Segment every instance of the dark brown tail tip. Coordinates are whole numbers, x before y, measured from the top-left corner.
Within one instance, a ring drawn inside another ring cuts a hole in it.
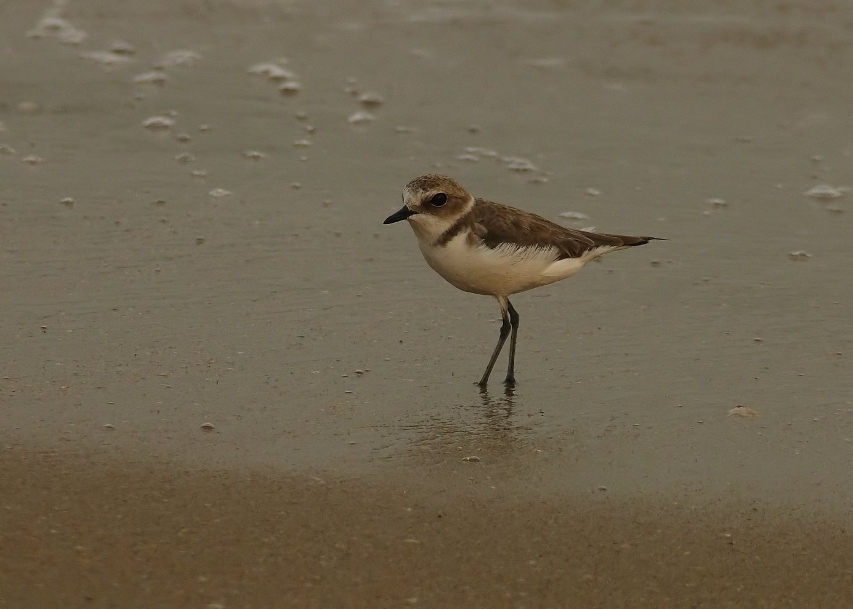
[[[644,237],[634,237],[635,241],[626,243],[626,245],[631,246],[635,246],[644,245],[648,243],[653,240],[668,240],[664,238],[642,236]]]

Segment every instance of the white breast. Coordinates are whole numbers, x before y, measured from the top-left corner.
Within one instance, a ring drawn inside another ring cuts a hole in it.
[[[520,247],[508,243],[492,249],[481,244],[472,244],[467,232],[462,232],[443,246],[432,245],[424,240],[418,239],[421,250],[428,264],[447,281],[459,289],[479,294],[508,296],[570,277],[582,268],[588,261],[614,248],[599,248],[576,258],[558,260],[559,253],[556,248]]]

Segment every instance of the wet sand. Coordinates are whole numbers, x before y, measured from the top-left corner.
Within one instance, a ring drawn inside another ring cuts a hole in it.
[[[8,606],[476,606],[850,606],[851,572],[849,460],[853,454],[853,299],[850,195],[853,137],[849,114],[853,16],[841,2],[778,6],[714,3],[687,11],[678,3],[638,3],[629,7],[505,2],[333,4],[246,2],[123,4],[73,1],[0,5],[0,269],[0,436],[3,500],[0,604]],[[493,300],[457,292],[425,266],[408,226],[381,227],[408,179],[435,169],[457,177],[473,194],[512,204],[573,226],[669,239],[610,256],[570,280],[512,299],[522,318],[515,392],[474,387],[496,339],[499,313]],[[279,81],[249,71],[263,62],[277,65]],[[159,131],[143,125],[155,116],[172,125]],[[378,107],[358,102],[368,92],[382,96]],[[753,409],[754,418],[729,414],[737,406]],[[589,216],[576,221],[559,218],[566,210]]]
[[[490,492],[488,481],[456,474],[440,482],[403,480],[380,486],[357,479],[290,477],[248,470],[212,471],[116,461],[113,455],[24,455],[6,452],[0,470],[9,484],[4,502],[3,554],[0,581],[7,606],[191,606],[506,607],[549,606],[620,607],[846,607],[853,601],[850,531],[803,513],[785,513],[758,505],[694,505],[648,497],[623,501],[599,497],[539,500]]]

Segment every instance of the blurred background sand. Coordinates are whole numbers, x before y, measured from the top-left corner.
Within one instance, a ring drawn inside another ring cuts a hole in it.
[[[207,1],[124,3],[71,0],[0,4],[0,434],[2,487],[0,606],[31,606],[452,606],[847,607],[853,602],[849,461],[853,452],[853,302],[851,221],[853,12],[844,2],[265,2]],[[522,317],[515,392],[474,387],[497,335],[499,312],[493,300],[457,292],[425,266],[408,226],[381,227],[410,178],[431,171],[449,173],[476,195],[512,204],[570,226],[669,238],[592,265],[572,280],[513,299]]]

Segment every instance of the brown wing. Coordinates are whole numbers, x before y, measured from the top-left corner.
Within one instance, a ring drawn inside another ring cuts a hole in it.
[[[512,243],[522,247],[554,247],[560,252],[559,259],[580,257],[584,253],[599,247],[608,247],[619,248],[646,244],[653,237],[634,237],[595,233],[567,228],[534,214],[482,199],[476,199],[475,205],[469,214],[460,219],[473,229],[487,247],[494,248],[506,243]]]

